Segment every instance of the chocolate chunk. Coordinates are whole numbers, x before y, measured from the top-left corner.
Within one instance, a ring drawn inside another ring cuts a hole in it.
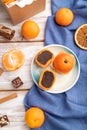
[[[1,67],[0,69],[0,74],[1,76],[4,71]]]
[[[15,33],[15,30],[13,30],[0,24],[0,36],[2,36],[9,40],[11,40],[13,37]]]
[[[54,80],[54,76],[52,72],[46,71],[45,73],[44,71],[43,77],[41,83],[42,85],[48,88],[51,86]]]
[[[42,64],[46,64],[47,61],[52,58],[52,53],[46,50],[42,52],[37,58],[38,61]]]
[[[19,78],[21,77],[19,77],[15,78],[12,82],[13,86],[16,88],[21,87],[19,86],[23,85],[23,83],[21,79]]]
[[[9,124],[9,121],[7,115],[3,115],[5,116],[0,116],[0,127],[2,127]]]

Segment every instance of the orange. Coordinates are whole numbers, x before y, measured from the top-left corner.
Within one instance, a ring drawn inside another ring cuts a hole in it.
[[[14,50],[11,50],[5,53],[2,57],[2,63],[6,70],[11,71],[15,70],[22,66],[24,62],[24,55],[22,51],[16,49],[12,49]]]
[[[56,12],[55,19],[56,23],[62,26],[67,26],[72,23],[74,17],[73,13],[70,9],[66,8],[61,8]]]
[[[38,25],[35,21],[29,20],[30,21],[25,21],[22,26],[21,28],[21,32],[23,36],[27,39],[31,39],[35,38],[39,35],[40,29]]]
[[[37,107],[32,107],[28,109],[25,114],[25,120],[27,125],[31,128],[38,128],[42,126],[44,122],[45,118],[45,116],[43,110]]]
[[[55,70],[61,73],[67,73],[72,70],[73,66],[74,67],[76,60],[75,62],[75,57],[71,54],[64,52],[60,52],[55,58],[53,62],[53,66]]]
[[[75,42],[77,45],[78,46],[82,49],[87,50],[87,24],[82,24],[84,25],[79,26],[76,31],[74,36]]]

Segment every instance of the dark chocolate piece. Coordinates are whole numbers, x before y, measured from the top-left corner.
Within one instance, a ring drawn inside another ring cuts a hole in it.
[[[52,58],[52,53],[46,50],[42,52],[37,58],[38,61],[42,64],[46,64],[47,61]]]
[[[54,80],[54,76],[52,72],[46,71],[45,73],[44,71],[43,77],[41,83],[42,85],[48,88],[51,86]]]
[[[19,86],[23,85],[23,83],[21,79],[19,78],[21,77],[18,77],[13,80],[12,81],[13,86],[16,88],[21,87]]]
[[[1,76],[4,71],[1,67],[0,69],[0,74]]]
[[[7,115],[3,115],[5,116],[0,116],[0,127],[2,127],[9,124],[9,121]]]
[[[15,33],[15,30],[13,30],[0,24],[0,36],[2,36],[9,40],[11,40],[13,37]]]

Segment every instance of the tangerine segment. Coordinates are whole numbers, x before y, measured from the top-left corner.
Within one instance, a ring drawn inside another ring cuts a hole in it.
[[[23,55],[22,51],[15,49],[13,50],[11,50],[5,53],[2,58],[2,63],[6,70],[11,71],[15,70],[22,66],[24,62],[24,53]]]
[[[70,9],[66,8],[61,8],[56,12],[55,19],[56,23],[63,26],[66,26],[72,23],[74,17],[73,13]]]
[[[80,47],[82,49],[87,50],[87,24],[82,24],[84,25],[79,26],[76,31],[74,36],[75,42],[79,48]]]
[[[38,35],[40,31],[40,29],[38,25],[35,21],[31,20],[27,20],[29,21],[25,21],[22,26],[21,28],[21,32],[23,36],[27,39],[29,39],[36,38]]]
[[[61,73],[67,73],[72,70],[72,69],[74,66],[76,62],[75,57],[71,54],[66,53],[64,52],[60,52],[55,58],[53,62],[53,66],[55,70]]]
[[[25,116],[25,120],[27,124],[30,128],[38,128],[42,126],[44,122],[45,118],[45,116],[43,110],[37,107],[32,107],[26,111]]]

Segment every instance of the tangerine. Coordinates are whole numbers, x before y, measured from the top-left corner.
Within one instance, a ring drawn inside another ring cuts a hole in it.
[[[72,70],[73,66],[74,67],[76,60],[75,62],[75,57],[71,54],[66,53],[64,52],[60,52],[55,58],[53,62],[53,66],[55,70],[61,73],[67,73]]]
[[[15,70],[22,66],[24,62],[24,55],[22,51],[16,49],[12,49],[14,50],[11,50],[5,53],[2,57],[2,63],[6,70],[11,71]]]
[[[35,21],[31,20],[27,20],[29,21],[25,21],[22,26],[21,28],[21,32],[23,36],[27,39],[29,39],[36,38],[38,35],[40,31],[40,29],[38,25]]]
[[[63,26],[66,26],[72,23],[74,16],[72,11],[68,8],[61,8],[56,12],[55,19],[56,23]]]
[[[32,107],[28,109],[25,114],[25,120],[27,125],[31,128],[38,128],[42,126],[44,122],[45,118],[45,116],[43,110],[38,107]]]

